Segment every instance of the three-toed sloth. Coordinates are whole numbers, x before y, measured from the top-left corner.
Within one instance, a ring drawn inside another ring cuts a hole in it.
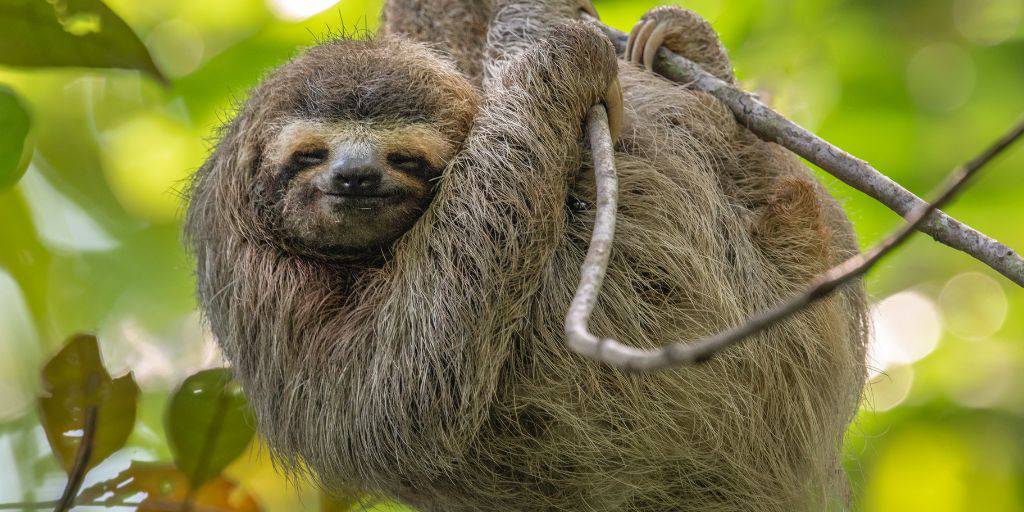
[[[269,75],[252,93],[195,179],[185,229],[197,259],[199,295],[211,326],[255,410],[261,432],[284,463],[308,470],[327,491],[354,487],[398,499],[426,511],[534,511],[805,510],[843,503],[845,482],[839,459],[843,434],[857,407],[864,376],[865,310],[862,289],[853,285],[701,365],[656,373],[628,374],[571,353],[564,344],[563,318],[576,286],[594,218],[592,168],[582,134],[587,109],[603,101],[621,128],[615,148],[621,188],[617,235],[604,288],[591,323],[595,331],[644,347],[700,337],[734,324],[798,290],[812,277],[858,250],[844,213],[792,155],[751,135],[712,97],[666,81],[637,65],[662,44],[732,81],[728,58],[710,27],[689,11],[662,8],[649,12],[634,33],[627,61],[619,61],[604,35],[575,18],[579,4],[572,0],[395,0],[386,8],[384,34],[368,40],[334,39],[311,49]]]

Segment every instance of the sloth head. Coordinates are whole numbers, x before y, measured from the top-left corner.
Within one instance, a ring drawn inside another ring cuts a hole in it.
[[[228,201],[236,213],[223,220],[226,230],[277,243],[284,251],[333,260],[353,260],[378,255],[414,224],[430,201],[442,172],[463,143],[477,110],[478,97],[474,88],[455,68],[422,45],[388,38],[365,41],[340,39],[317,46],[275,71],[257,88],[228,128],[217,149],[197,175],[190,210],[190,224],[217,228],[219,223],[203,215],[223,215],[224,203],[215,208],[207,201]]]

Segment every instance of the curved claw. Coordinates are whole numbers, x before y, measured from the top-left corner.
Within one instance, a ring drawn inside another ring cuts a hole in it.
[[[646,23],[644,20],[640,20],[632,28],[628,36],[623,58],[630,62],[633,49],[639,32]]]
[[[643,49],[643,64],[646,69],[653,71],[653,64],[658,51],[664,42],[671,27],[665,23],[656,22],[656,27],[650,35]]]
[[[643,56],[643,51],[651,34],[657,27],[658,23],[653,20],[647,20],[639,27],[633,40],[633,45],[628,56],[630,62],[641,65]]]
[[[609,127],[613,144],[617,141],[621,133],[624,122],[624,102],[622,88],[618,77],[615,77],[609,85],[604,97],[604,104],[607,111],[609,122]]]
[[[601,19],[597,11],[593,4],[590,0],[578,0],[579,10],[591,16],[596,19]]]

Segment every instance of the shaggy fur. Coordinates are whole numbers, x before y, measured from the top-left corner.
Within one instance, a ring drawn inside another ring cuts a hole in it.
[[[790,153],[752,137],[714,98],[676,86],[629,64],[619,63],[604,36],[580,24],[554,25],[567,11],[553,2],[519,2],[496,16],[490,30],[488,77],[478,111],[460,152],[445,170],[431,205],[383,258],[343,262],[301,256],[284,246],[262,153],[283,118],[297,116],[294,99],[315,90],[324,95],[309,116],[352,115],[315,108],[364,88],[323,87],[320,81],[348,75],[353,61],[376,59],[380,71],[369,83],[408,95],[410,101],[445,88],[454,97],[466,91],[449,83],[454,69],[422,46],[393,39],[329,42],[275,72],[253,94],[195,179],[186,230],[197,259],[200,298],[216,336],[255,409],[261,432],[286,462],[309,468],[327,490],[354,486],[400,499],[424,511],[524,511],[817,510],[842,496],[845,481],[839,461],[843,431],[854,413],[864,378],[865,306],[860,286],[851,286],[699,366],[648,374],[625,374],[571,353],[564,344],[563,318],[572,296],[592,228],[593,212],[568,209],[566,199],[593,197],[592,174],[581,139],[584,115],[618,73],[625,92],[626,126],[617,146],[621,204],[611,264],[591,325],[595,332],[645,347],[703,336],[736,323],[798,290],[809,278],[857,251],[852,229],[839,207]],[[404,82],[397,68],[421,69],[418,83]],[[429,118],[439,123],[463,113],[456,107]]]

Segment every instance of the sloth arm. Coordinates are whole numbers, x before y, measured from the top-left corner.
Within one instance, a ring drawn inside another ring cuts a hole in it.
[[[479,86],[482,74],[484,49],[490,14],[490,2],[479,0],[389,0],[382,11],[382,27],[385,34],[402,37],[431,45],[434,49],[445,54],[456,62],[458,67],[475,85]]]
[[[489,80],[481,110],[460,154],[449,164],[432,205],[395,248],[390,299],[380,318],[383,323],[396,316],[410,322],[411,331],[436,343],[456,342],[455,350],[491,345],[487,340],[507,339],[518,329],[514,323],[524,318],[528,302],[538,282],[537,276],[563,238],[566,221],[565,204],[569,183],[581,165],[581,139],[584,118],[590,107],[603,100],[609,85],[616,81],[617,66],[615,54],[605,37],[592,28],[576,22],[558,27],[549,38],[510,61]],[[466,348],[461,342],[482,340]],[[493,354],[497,365],[505,354]]]

